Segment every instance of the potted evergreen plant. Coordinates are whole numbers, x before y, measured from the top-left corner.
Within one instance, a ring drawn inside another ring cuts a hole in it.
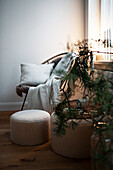
[[[62,95],[61,100],[55,109],[55,115],[57,116],[56,127],[54,130],[55,134],[59,136],[65,135],[67,127],[68,129],[71,125],[74,130],[76,126],[80,126],[73,120],[76,119],[81,118],[85,120],[88,118],[92,119],[93,135],[91,139],[92,141],[92,152],[94,158],[104,160],[105,163],[108,163],[109,167],[112,167],[112,159],[111,161],[112,154],[113,132],[113,78],[112,73],[110,77],[109,74],[105,74],[105,72],[101,71],[100,72],[93,70],[92,54],[88,49],[88,42],[89,41],[85,40],[81,42],[79,40],[78,44],[74,45],[78,47],[79,57],[76,58],[74,65],[69,74],[66,75],[65,82],[62,91]],[[73,90],[72,88],[73,86],[76,90],[76,82],[79,82],[79,87],[82,92],[82,97],[83,98],[79,99],[70,100],[73,94]],[[70,120],[70,124],[67,124],[68,120]],[[90,62],[90,67],[89,65]]]

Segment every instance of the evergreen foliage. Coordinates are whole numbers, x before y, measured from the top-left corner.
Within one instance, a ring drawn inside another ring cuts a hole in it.
[[[88,44],[87,40],[85,40],[81,42],[80,41],[76,44],[74,44],[78,49],[79,56],[75,59],[75,62],[71,70],[66,76],[66,77],[63,88],[62,89],[62,97],[60,103],[56,106],[55,110],[55,114],[57,117],[57,121],[54,123],[58,126],[54,129],[55,134],[59,136],[65,135],[66,131],[66,129],[70,126],[74,129],[75,127],[79,125],[73,120],[76,119],[84,119],[88,118],[92,119],[92,126],[94,129],[95,133],[98,137],[99,138],[98,143],[99,147],[101,143],[101,146],[98,152],[98,145],[95,152],[95,158],[98,159],[104,160],[104,162],[109,164],[110,168],[112,167],[112,164],[110,160],[112,154],[113,132],[113,76],[110,77],[109,74],[106,74],[101,71],[93,70],[92,59],[92,54],[90,50],[88,50]],[[73,88],[72,90],[73,85],[75,90],[76,89],[76,82],[79,82],[79,88],[83,91],[83,95],[82,99],[76,99],[72,101],[70,99],[73,94]],[[110,143],[108,148],[106,150],[106,145],[105,141],[106,139],[110,139]],[[82,102],[86,103],[84,107],[82,107]],[[67,125],[67,120],[71,120],[69,125],[68,123]],[[74,104],[71,103],[73,102]]]

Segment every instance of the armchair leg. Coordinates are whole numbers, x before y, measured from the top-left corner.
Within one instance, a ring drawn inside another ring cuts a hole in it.
[[[28,93],[26,93],[24,99],[21,109],[21,112],[23,110],[24,106],[27,96]]]

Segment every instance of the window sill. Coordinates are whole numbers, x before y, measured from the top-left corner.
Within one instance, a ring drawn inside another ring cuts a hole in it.
[[[113,71],[113,62],[101,61],[95,61],[94,64],[94,68],[97,69],[102,70]]]

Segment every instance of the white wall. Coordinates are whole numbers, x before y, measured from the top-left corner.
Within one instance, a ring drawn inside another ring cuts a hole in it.
[[[20,63],[24,62],[27,63],[34,63],[39,64],[43,61],[51,56],[66,50],[66,44],[67,40],[73,41],[77,39],[84,39],[84,0],[0,0],[0,110],[13,110],[17,109],[23,99],[17,96],[15,90],[16,85],[19,83],[20,73]]]

